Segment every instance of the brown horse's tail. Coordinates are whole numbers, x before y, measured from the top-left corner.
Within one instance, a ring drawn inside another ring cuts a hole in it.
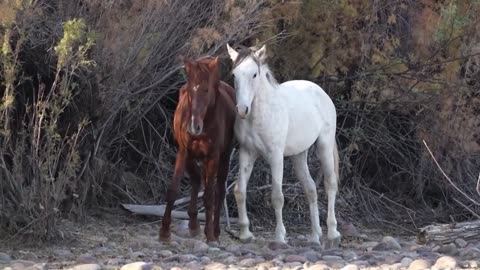
[[[337,185],[340,181],[339,168],[339,160],[338,147],[336,142],[335,141],[333,153],[334,159],[334,171],[335,173]]]

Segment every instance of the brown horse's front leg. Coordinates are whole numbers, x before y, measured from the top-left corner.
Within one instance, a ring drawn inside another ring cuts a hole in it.
[[[159,236],[160,241],[169,241],[171,233],[170,232],[171,216],[171,212],[178,193],[179,187],[181,180],[184,175],[185,165],[187,154],[184,149],[180,148],[177,154],[176,158],[174,174],[169,189],[168,189],[166,198],[167,204],[162,221],[162,225],[160,229]]]
[[[228,176],[230,161],[229,163],[230,153],[226,153],[228,154],[223,155],[220,161],[220,165],[219,165],[217,178],[216,189],[215,207],[214,222],[214,231],[215,237],[218,241],[221,231],[220,226],[221,210],[222,204],[225,198],[227,176]]]
[[[213,242],[217,240],[214,235],[213,218],[214,210],[216,195],[216,179],[218,168],[218,157],[207,160],[206,165],[206,173],[204,198],[204,202],[206,214],[205,234],[206,236],[207,242]]]
[[[189,160],[187,163],[188,172],[190,176],[190,181],[192,189],[191,190],[191,198],[188,210],[189,220],[189,226],[190,236],[193,237],[197,236],[200,232],[200,225],[197,217],[198,213],[197,205],[198,193],[200,188],[201,180],[201,171],[193,161]]]

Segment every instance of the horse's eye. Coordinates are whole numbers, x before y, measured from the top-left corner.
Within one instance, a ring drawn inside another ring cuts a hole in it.
[[[253,78],[256,78],[257,74],[256,72],[253,76]]]

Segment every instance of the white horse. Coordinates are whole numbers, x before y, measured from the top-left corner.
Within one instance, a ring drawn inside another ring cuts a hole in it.
[[[308,150],[315,142],[317,147],[317,156],[321,160],[326,190],[328,197],[328,211],[327,222],[328,230],[326,247],[336,247],[340,242],[341,235],[337,230],[337,223],[335,215],[335,199],[338,187],[338,155],[335,137],[336,129],[336,110],[332,101],[322,88],[312,82],[303,80],[292,80],[278,85],[266,62],[267,55],[265,46],[256,51],[252,48],[239,51],[233,49],[227,44],[228,53],[234,64],[232,72],[235,78],[235,86],[238,116],[235,125],[235,133],[240,145],[239,152],[239,177],[235,189],[235,196],[239,215],[240,239],[244,241],[255,238],[249,229],[249,220],[246,213],[246,188],[255,162],[258,156],[262,157],[270,164],[272,176],[272,189],[271,198],[275,213],[276,221],[275,240],[285,243],[286,232],[282,218],[282,210],[284,203],[284,197],[282,192],[283,170],[283,162],[284,156],[292,157],[295,172],[304,189],[309,205],[312,232],[308,240],[320,244],[322,232],[319,222],[319,216],[316,185],[310,174],[307,163]]]

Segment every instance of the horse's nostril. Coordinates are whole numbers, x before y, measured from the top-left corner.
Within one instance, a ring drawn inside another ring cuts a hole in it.
[[[249,108],[250,107],[246,107],[245,114],[248,114]]]

